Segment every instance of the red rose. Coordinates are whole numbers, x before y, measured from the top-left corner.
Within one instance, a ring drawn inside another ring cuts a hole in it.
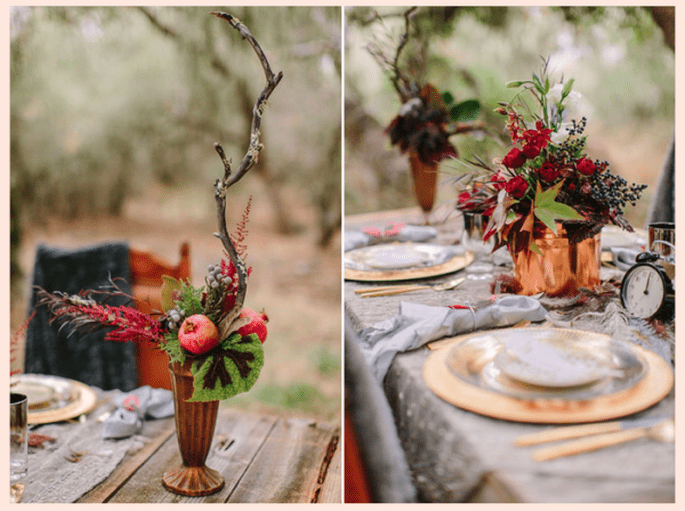
[[[545,148],[550,140],[550,134],[553,130],[544,128],[544,124],[540,121],[536,121],[536,130],[527,130],[524,132],[522,137],[526,143],[523,148],[523,153],[529,158],[535,158],[540,154],[541,150]]]
[[[528,189],[528,184],[526,180],[521,176],[515,176],[506,183],[506,190],[509,195],[515,198],[522,198],[525,194]]]
[[[493,188],[498,191],[503,189],[505,188],[506,180],[499,170],[498,172],[492,175],[492,176],[490,180],[493,185]]]
[[[559,176],[559,170],[555,166],[548,162],[545,162],[541,167],[538,172],[541,179],[545,181],[550,183],[555,181]]]
[[[524,144],[522,151],[525,155],[525,156],[529,158],[533,158],[537,157],[540,153],[542,148],[541,146],[534,143],[529,143],[525,145]]]
[[[458,195],[458,202],[461,206],[462,205],[470,200],[471,196],[470,192],[464,191]]]
[[[521,167],[525,162],[527,158],[525,154],[523,154],[521,150],[517,148],[512,148],[509,152],[503,159],[502,164],[511,169],[515,169]]]
[[[596,169],[596,165],[590,160],[586,158],[582,158],[576,162],[576,168],[578,172],[586,176],[590,176],[593,175]]]

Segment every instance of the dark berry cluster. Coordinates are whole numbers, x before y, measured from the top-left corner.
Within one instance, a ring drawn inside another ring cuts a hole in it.
[[[560,154],[561,159],[564,160],[569,161],[581,155],[586,143],[586,139],[583,135],[586,126],[587,120],[584,116],[578,124],[575,120],[572,120],[572,126],[567,129],[569,136],[561,145]]]
[[[603,172],[596,174],[590,178],[591,188],[591,196],[600,203],[605,204],[619,215],[623,213],[623,208],[629,204],[635,206],[643,191],[648,186],[643,184],[629,184],[624,178],[612,174],[608,169]],[[608,167],[608,162],[598,162],[595,165],[604,165],[604,169]]]

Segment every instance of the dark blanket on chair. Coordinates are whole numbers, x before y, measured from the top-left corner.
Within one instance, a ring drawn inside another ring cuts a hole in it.
[[[134,389],[137,385],[137,376],[135,354],[135,345],[103,340],[108,330],[100,330],[87,334],[64,327],[60,333],[58,323],[49,324],[49,313],[46,306],[38,308],[35,316],[29,325],[26,336],[25,372],[29,374],[50,374],[73,379],[105,390],[118,389],[126,391]],[[37,250],[32,285],[41,287],[49,292],[60,291],[75,295],[82,290],[99,288],[108,284],[110,277],[124,279],[115,281],[125,293],[130,294],[129,248],[127,243],[108,243],[76,250],[64,250],[40,245]],[[126,303],[126,299],[118,297],[108,301],[108,305],[120,305]],[[29,314],[33,311],[36,299],[35,289],[32,287]],[[102,300],[96,295],[95,300]]]

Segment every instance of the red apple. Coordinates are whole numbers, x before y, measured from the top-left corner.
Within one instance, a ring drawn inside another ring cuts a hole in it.
[[[196,355],[204,353],[210,350],[216,346],[219,340],[219,336],[218,329],[209,318],[201,314],[197,314],[186,318],[179,329],[178,336],[181,346],[186,350]]]
[[[236,331],[242,336],[246,336],[252,333],[256,334],[261,342],[263,344],[267,336],[267,331],[266,322],[268,322],[268,318],[264,312],[259,314],[248,308],[243,308],[239,317],[248,317],[252,321]]]

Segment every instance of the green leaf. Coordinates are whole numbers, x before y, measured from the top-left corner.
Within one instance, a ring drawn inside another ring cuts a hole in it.
[[[161,293],[161,302],[162,310],[165,312],[175,307],[175,304],[173,298],[173,292],[181,289],[182,285],[181,281],[167,275],[162,275],[163,283]]]
[[[473,120],[479,115],[481,107],[480,102],[476,100],[467,100],[456,104],[458,105],[453,106],[450,112],[450,117],[452,121],[465,122]]]
[[[536,217],[541,221],[556,234],[557,232],[555,220],[581,220],[585,218],[569,206],[554,200],[563,184],[563,180],[543,192],[539,182],[537,184],[533,210]]]
[[[541,251],[535,242],[533,238],[532,237],[529,245],[528,248],[533,252],[542,256],[543,255]]]
[[[543,208],[534,208],[534,212],[535,216],[547,226],[556,236],[557,232],[555,221],[555,215],[548,210]]]
[[[448,91],[443,91],[442,96],[443,101],[448,107],[454,103],[455,99],[453,95]]]
[[[262,344],[256,334],[245,336],[235,333],[222,343],[218,350],[213,350],[206,356],[200,358],[193,363],[194,385],[194,392],[190,402],[221,400],[230,398],[240,393],[248,391],[254,385],[258,378],[264,362],[264,355]]]
[[[182,283],[180,290],[180,299],[176,301],[176,307],[183,310],[185,312],[185,316],[188,317],[195,314],[199,314],[203,313],[202,299],[203,287],[199,288],[196,288],[188,283]]]
[[[550,86],[549,78],[547,77],[546,77],[544,89],[544,93],[545,95],[549,92]]]
[[[512,82],[507,82],[506,85],[507,88],[515,88],[519,87],[525,83],[527,83],[528,82],[520,81],[510,81]]]
[[[564,203],[554,202],[543,209],[554,215],[556,219],[561,220],[582,220],[585,218],[574,209]]]
[[[562,90],[561,99],[562,101],[567,97],[570,92],[574,82],[574,79],[571,79],[565,83],[563,88]]]
[[[170,362],[178,362],[182,364],[185,360],[185,352],[181,346],[178,337],[177,332],[168,332],[165,336],[165,344],[163,347],[169,358]]]
[[[537,75],[533,74],[533,84],[538,92],[543,95],[545,94],[544,89],[544,88],[540,79]]]
[[[563,184],[563,180],[557,183],[553,186],[543,192],[540,185],[539,181],[537,182],[535,198],[534,202],[536,207],[540,207],[544,208],[553,203],[560,189]]]

